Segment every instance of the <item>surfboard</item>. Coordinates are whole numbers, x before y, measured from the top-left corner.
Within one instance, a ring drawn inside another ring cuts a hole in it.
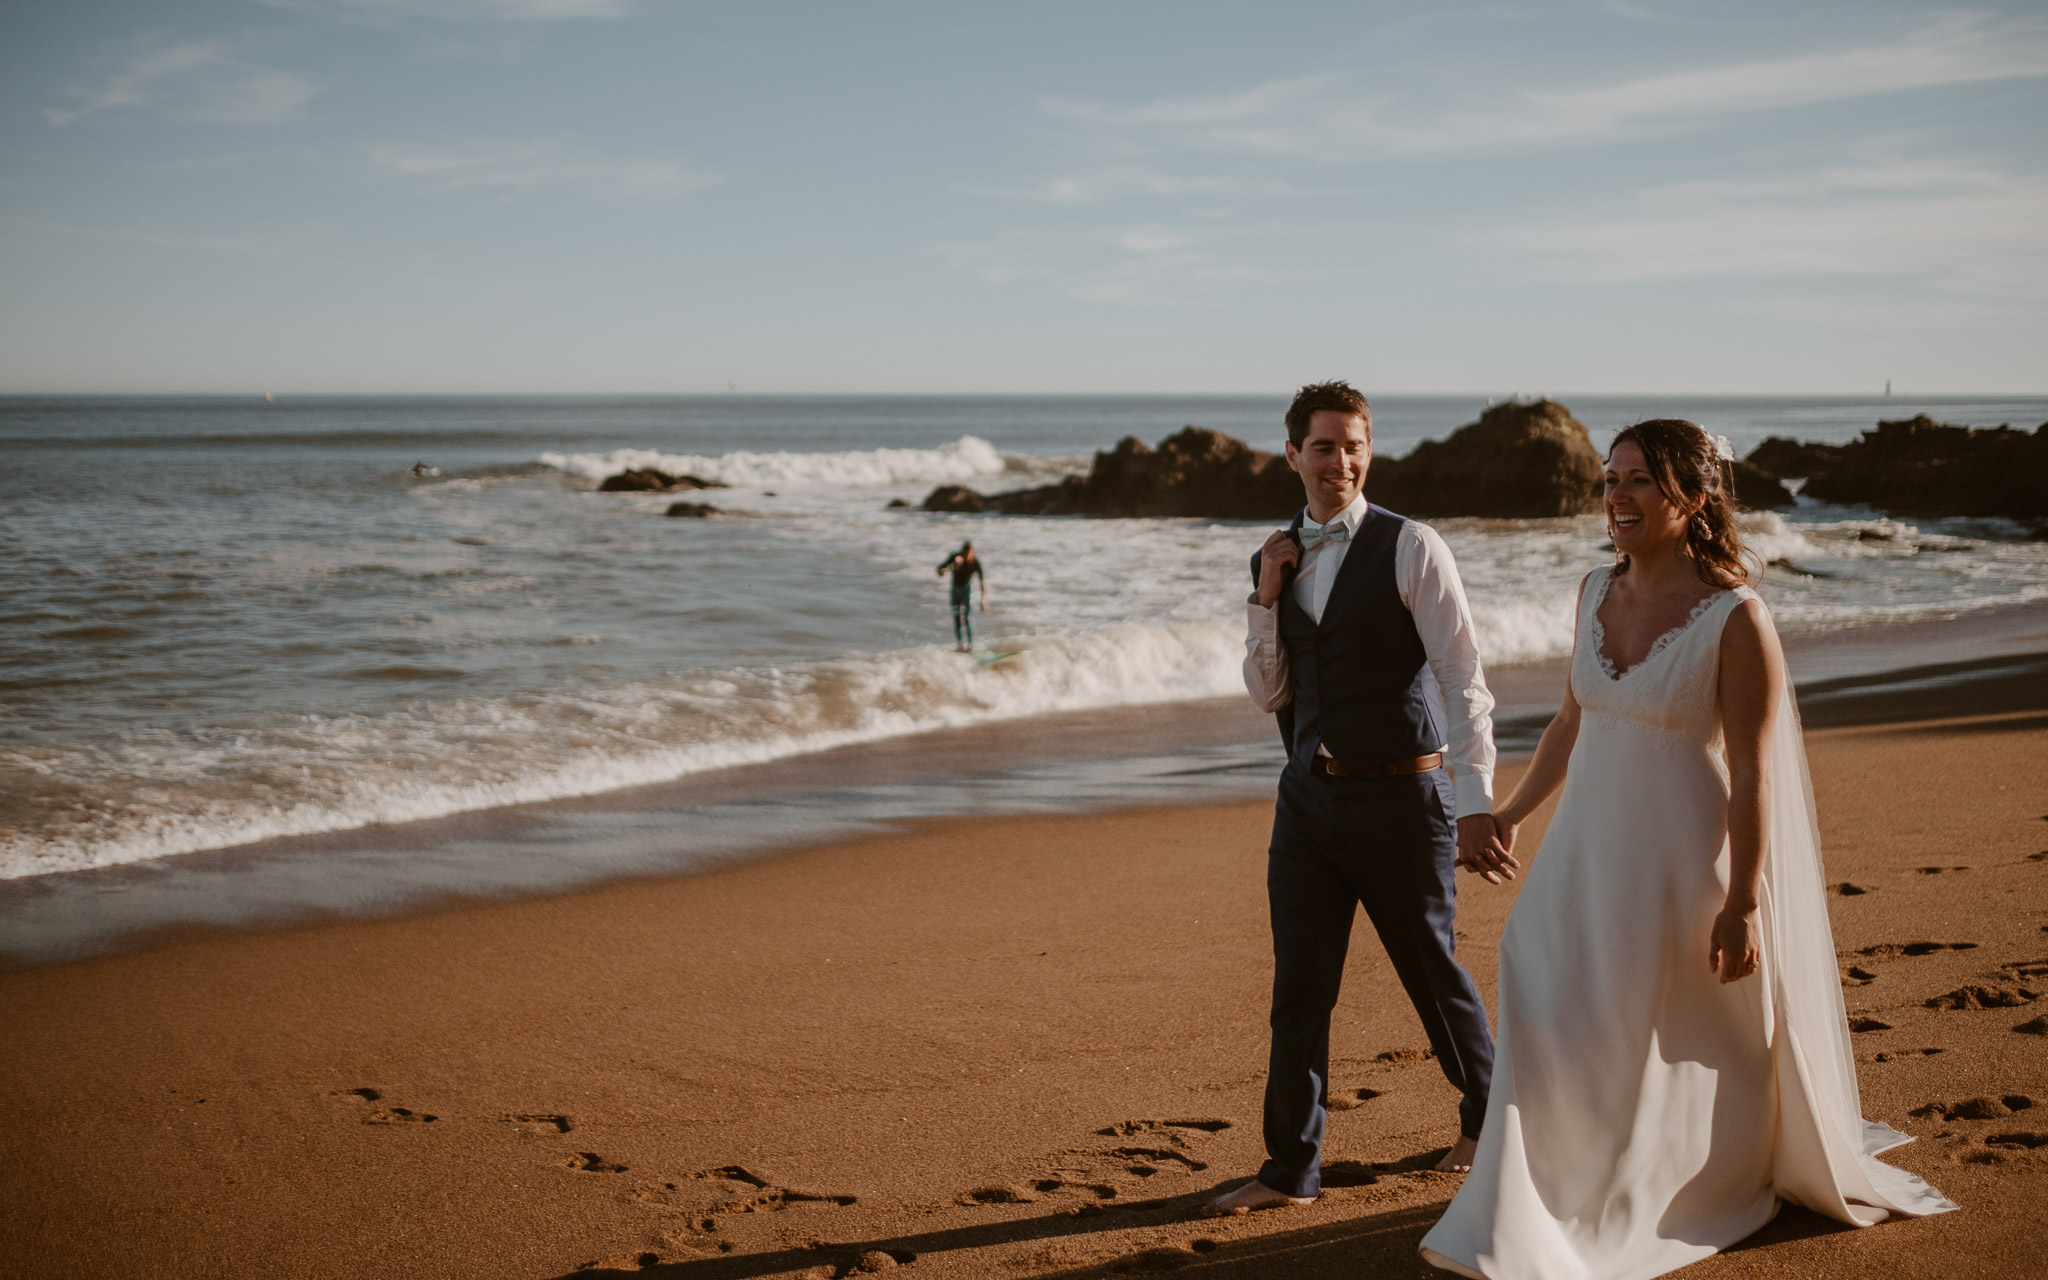
[[[975,651],[970,655],[981,665],[989,665],[1029,653],[1028,648],[1010,651],[997,651],[983,650]]]

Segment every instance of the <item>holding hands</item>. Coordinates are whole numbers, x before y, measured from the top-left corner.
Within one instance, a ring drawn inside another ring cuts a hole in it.
[[[1459,817],[1457,821],[1458,863],[1463,869],[1476,873],[1489,883],[1497,885],[1513,879],[1521,864],[1511,855],[1517,823],[1501,823],[1495,814],[1474,814]]]

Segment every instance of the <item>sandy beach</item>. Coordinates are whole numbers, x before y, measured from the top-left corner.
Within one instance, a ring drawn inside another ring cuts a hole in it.
[[[1045,817],[925,820],[890,836],[799,851],[702,875],[620,882],[565,895],[267,932],[191,932],[125,955],[0,973],[0,1082],[15,1112],[0,1141],[5,1275],[554,1277],[589,1267],[710,1280],[782,1275],[1079,1276],[1186,1270],[1223,1276],[1426,1275],[1414,1247],[1457,1183],[1426,1168],[1454,1134],[1453,1100],[1368,928],[1359,927],[1334,1031],[1329,1190],[1316,1206],[1219,1223],[1195,1216],[1201,1200],[1256,1168],[1269,974],[1262,872],[1269,803]],[[1961,1203],[1962,1213],[1853,1231],[1792,1208],[1752,1242],[1684,1273],[1701,1276],[2016,1276],[2037,1265],[2048,1199],[2048,1049],[2034,997],[2048,977],[2048,677],[2038,663],[1965,685],[1926,684],[1816,702],[1807,726],[1850,1012],[1866,1110],[1919,1138],[1892,1156]],[[1514,893],[1464,881],[1461,954],[1492,1001],[1495,944]]]

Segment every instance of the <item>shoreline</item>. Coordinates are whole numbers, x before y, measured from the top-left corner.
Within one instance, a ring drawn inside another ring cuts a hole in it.
[[[1257,1168],[1269,956],[1262,885],[1268,800],[914,821],[880,834],[686,875],[619,880],[543,896],[283,929],[192,931],[126,954],[0,973],[0,1082],[18,1106],[0,1141],[0,1194],[11,1209],[0,1269],[41,1276],[278,1274],[463,1277],[629,1274],[690,1280],[845,1276],[898,1268],[933,1277],[1106,1277],[1187,1267],[1215,1277],[1425,1275],[1413,1247],[1458,1184],[1425,1168],[1455,1130],[1454,1094],[1417,1048],[1424,1041],[1370,932],[1357,932],[1333,1032],[1328,1193],[1309,1208],[1220,1222],[1193,1217],[1200,1200]],[[2028,987],[2048,950],[2048,836],[2034,779],[2048,773],[2048,670],[2018,662],[1957,684],[1953,670],[1842,696],[1855,721],[1807,729],[1831,886],[1830,905],[1851,1017],[1885,1024],[1853,1037],[1866,1112],[1919,1139],[1889,1156],[1964,1205],[1961,1213],[1852,1231],[1794,1208],[1740,1247],[1688,1270],[1704,1279],[1882,1273],[1895,1279],[2025,1273],[2048,1205],[2043,1036],[2015,1033],[2040,1007],[1928,1008],[1950,990]],[[1491,1003],[1500,928],[1514,895],[1462,877],[1460,953]]]
[[[327,921],[437,912],[467,903],[562,893],[613,880],[702,874],[726,865],[904,829],[919,820],[952,817],[981,821],[1048,813],[1099,813],[1146,805],[1197,805],[1267,796],[1282,757],[1271,719],[1234,697],[1071,712],[905,736],[591,795],[249,844],[97,869],[0,881],[0,969],[66,962],[140,947],[193,931],[290,929]],[[1803,715],[1815,727],[1883,713],[1859,707],[1940,706],[1946,685],[2006,676],[2048,652],[2048,603],[1979,613],[1785,638]],[[1559,658],[1489,671],[1502,762],[1531,751],[1561,694],[1567,661]]]

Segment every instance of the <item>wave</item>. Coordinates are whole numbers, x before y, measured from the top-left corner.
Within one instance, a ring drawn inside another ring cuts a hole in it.
[[[1240,690],[1241,632],[1226,624],[1122,627],[1079,635],[1019,637],[1028,652],[986,668],[946,649],[920,649],[788,666],[685,673],[666,680],[514,698],[453,700],[382,716],[301,717],[259,728],[137,733],[98,749],[20,748],[0,754],[0,791],[14,795],[0,815],[0,879],[129,863],[285,836],[313,834],[591,794],[863,742],[1056,712],[1226,696]]]
[[[541,453],[538,462],[568,474],[595,481],[632,469],[652,469],[674,474],[688,474],[742,488],[793,488],[962,483],[997,475],[1011,469],[1008,460],[987,441],[973,435],[930,449],[892,448],[820,453],[738,451],[715,456],[665,453],[655,450],[620,448],[607,453]]]

